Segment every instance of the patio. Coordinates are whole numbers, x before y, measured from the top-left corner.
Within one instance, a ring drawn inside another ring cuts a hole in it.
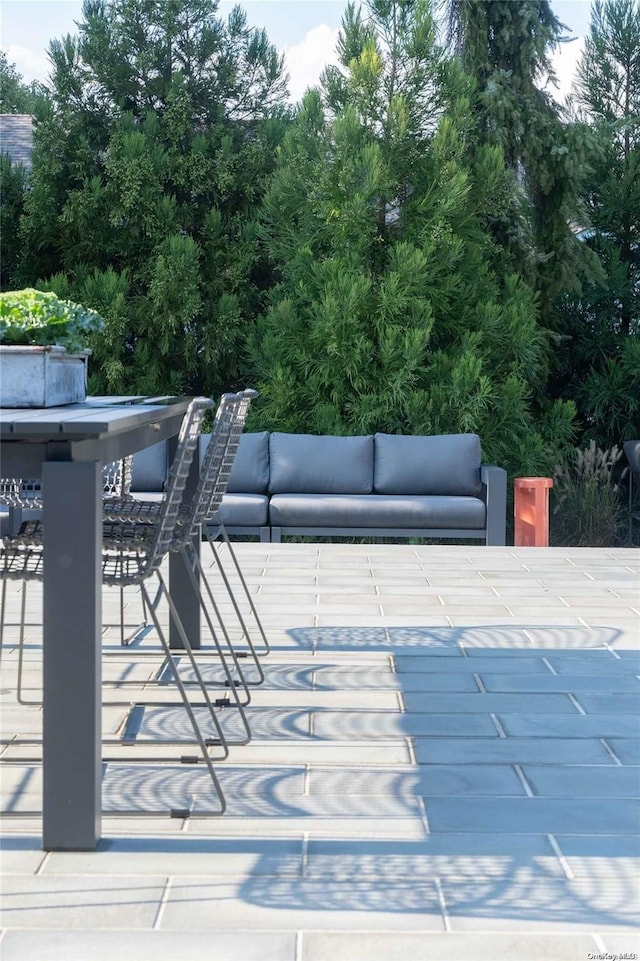
[[[19,584],[12,584],[2,670],[2,799],[3,961],[213,961],[561,961],[640,953],[638,922],[640,862],[640,550],[544,549],[387,545],[242,543],[236,547],[272,645],[263,686],[255,688],[249,711],[254,740],[217,767],[229,804],[224,818],[207,818],[207,780],[202,769],[132,765],[129,745],[110,746],[104,779],[103,841],[97,853],[46,853],[40,849],[40,709],[16,704],[15,679]],[[148,636],[135,653],[119,651],[118,595],[105,593],[105,648],[115,655],[104,660],[105,699],[140,697],[162,661],[141,653],[154,648]],[[103,735],[139,741],[160,728],[181,733],[182,713],[147,710],[134,726],[126,706],[103,707]],[[37,698],[39,678],[39,588],[29,588],[28,693]],[[194,800],[195,816],[184,819],[144,815],[160,799],[180,807],[186,791]],[[127,611],[132,626],[139,616],[139,599],[131,593]],[[176,748],[152,747],[158,759],[176,756]],[[136,816],[112,816],[122,806],[140,811]]]

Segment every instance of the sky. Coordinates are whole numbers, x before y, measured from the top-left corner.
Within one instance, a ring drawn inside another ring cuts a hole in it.
[[[264,27],[270,40],[284,55],[289,78],[290,99],[295,102],[300,99],[306,88],[315,84],[325,66],[335,60],[335,45],[346,0],[240,0],[251,26]],[[49,65],[46,52],[50,40],[77,31],[75,22],[81,19],[82,0],[0,0],[0,46],[27,83],[33,80],[46,81]],[[559,86],[555,95],[561,101],[569,91],[576,65],[583,48],[583,39],[589,24],[590,0],[552,0],[553,10],[575,40],[562,46],[553,58]],[[221,0],[218,11],[221,16],[227,16],[235,4]]]

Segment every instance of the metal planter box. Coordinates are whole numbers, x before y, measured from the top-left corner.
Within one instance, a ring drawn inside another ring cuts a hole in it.
[[[88,350],[77,354],[67,354],[66,348],[55,346],[2,346],[0,348],[0,406],[7,408],[39,408],[65,405],[84,401],[86,397]]]

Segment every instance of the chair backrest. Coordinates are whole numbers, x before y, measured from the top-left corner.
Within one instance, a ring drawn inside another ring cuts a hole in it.
[[[199,482],[181,531],[181,541],[185,541],[197,535],[200,525],[218,509],[226,489],[251,401],[258,395],[256,391],[249,389],[233,394],[224,394],[219,403],[209,443],[202,461]]]
[[[156,522],[153,526],[154,532],[153,538],[145,545],[146,553],[146,568],[148,573],[158,567],[162,559],[172,546],[174,531],[181,510],[186,486],[194,455],[198,447],[202,421],[207,410],[213,406],[213,400],[203,397],[192,398],[183,420],[179,434],[177,447],[171,464],[163,499]]]

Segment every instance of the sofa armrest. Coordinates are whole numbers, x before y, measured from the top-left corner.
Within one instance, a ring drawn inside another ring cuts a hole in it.
[[[486,545],[491,546],[505,546],[506,540],[506,512],[507,490],[507,471],[495,465],[481,464],[481,470],[482,498],[485,502],[486,508]]]

